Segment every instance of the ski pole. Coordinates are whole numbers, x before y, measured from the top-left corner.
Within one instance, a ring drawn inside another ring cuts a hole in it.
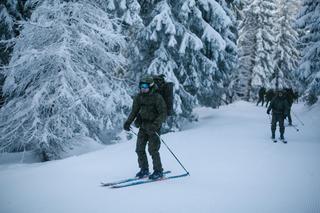
[[[300,123],[304,126],[304,124],[301,120],[302,119],[299,119],[297,115],[295,115],[297,114],[292,111],[293,115],[297,118],[297,121],[298,119]]]
[[[162,142],[174,157],[180,165],[185,171],[187,174],[188,175],[190,176],[190,174],[183,165],[180,161],[168,146],[160,136],[157,132],[155,132],[156,134]]]
[[[299,130],[295,125],[291,125],[292,127],[294,127],[297,132],[299,132]],[[287,117],[286,120],[288,120]],[[290,125],[289,125],[289,126],[290,126]]]
[[[291,126],[296,129],[297,132],[299,132],[299,128],[294,125],[288,125]],[[288,120],[286,117],[285,120]]]
[[[158,136],[161,141],[166,147],[174,157],[180,165],[185,171],[187,174],[188,175],[190,176],[190,174],[183,165],[180,161],[168,146],[161,138],[157,132],[155,132],[157,136]],[[138,136],[137,133],[136,133],[132,130],[130,128],[130,130],[134,135]]]
[[[295,127],[297,126],[291,125],[297,130],[295,131],[299,132],[299,128]]]

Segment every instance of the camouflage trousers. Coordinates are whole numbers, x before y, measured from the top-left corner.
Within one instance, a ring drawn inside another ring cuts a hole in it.
[[[148,143],[148,151],[152,158],[154,171],[163,171],[162,165],[161,162],[160,155],[159,151],[161,143],[160,139],[156,133],[155,132],[151,132],[144,129],[140,128],[138,135],[138,137],[136,147],[136,152],[138,156],[138,163],[140,168],[143,169],[147,169],[149,168],[148,161],[145,149]],[[159,134],[160,131],[156,132]]]
[[[274,135],[276,130],[276,125],[278,121],[279,123],[280,135],[282,135],[283,137],[285,130],[284,122],[285,116],[283,114],[279,113],[273,113],[272,116],[271,127],[272,135]]]

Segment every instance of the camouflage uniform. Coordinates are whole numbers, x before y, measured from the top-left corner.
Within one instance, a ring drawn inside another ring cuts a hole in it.
[[[156,93],[153,87],[150,92],[145,94],[140,92],[134,99],[131,112],[126,122],[126,125],[130,125],[138,115],[141,120],[141,125],[139,130],[136,148],[136,152],[138,156],[138,160],[139,166],[142,170],[148,170],[148,163],[147,156],[145,150],[146,146],[149,140],[148,151],[152,157],[153,163],[153,167],[154,171],[163,172],[159,151],[161,142],[160,143],[160,139],[156,133],[160,134],[161,125],[165,121],[167,114],[166,109],[166,105],[164,100],[160,94]]]
[[[291,109],[292,106],[295,98],[295,96],[293,90],[290,88],[288,89],[286,89],[286,91],[285,95],[287,100],[289,104],[289,111],[287,115],[288,119],[289,125],[292,125]]]
[[[268,115],[272,109],[272,119],[271,124],[272,138],[276,137],[275,136],[276,127],[276,123],[279,122],[280,134],[281,139],[285,138],[284,137],[285,128],[284,125],[284,120],[287,115],[288,115],[289,109],[289,104],[286,99],[286,98],[282,92],[281,91],[281,96],[278,95],[272,99],[269,106],[267,110]]]
[[[264,98],[266,91],[267,90],[263,87],[261,87],[259,91],[259,97],[258,101],[256,105],[258,106],[259,103],[262,102],[262,107],[264,104]]]

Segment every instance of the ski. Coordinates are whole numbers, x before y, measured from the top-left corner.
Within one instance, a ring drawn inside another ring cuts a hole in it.
[[[147,176],[143,178],[139,178],[135,177],[121,180],[113,182],[106,183],[102,182],[101,181],[101,186],[104,187],[111,186],[119,184],[127,183],[128,182],[132,182],[134,181],[146,179],[149,176]],[[172,172],[170,171],[167,171],[163,172],[163,174],[168,174]]]
[[[121,188],[133,186],[138,185],[149,183],[163,181],[165,180],[178,178],[188,176],[189,174],[190,173],[186,173],[184,174],[171,176],[165,177],[165,176],[162,178],[154,180],[148,179],[132,182],[121,184],[113,185],[109,187],[111,188]]]

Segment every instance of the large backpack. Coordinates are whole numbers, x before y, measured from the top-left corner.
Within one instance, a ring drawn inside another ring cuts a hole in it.
[[[165,77],[163,74],[161,75],[152,76],[156,86],[156,92],[160,94],[163,98],[166,104],[167,108],[167,116],[173,115],[173,97],[174,99],[173,93],[174,83],[165,81]],[[140,114],[138,114],[134,122],[134,125],[139,128],[140,126],[141,128],[142,120]]]
[[[161,74],[162,75],[157,75],[153,76],[153,79],[156,86],[156,90],[163,98],[166,104],[167,108],[167,114],[168,116],[173,115],[173,103],[174,95],[173,93],[174,83],[165,81],[165,75]]]

